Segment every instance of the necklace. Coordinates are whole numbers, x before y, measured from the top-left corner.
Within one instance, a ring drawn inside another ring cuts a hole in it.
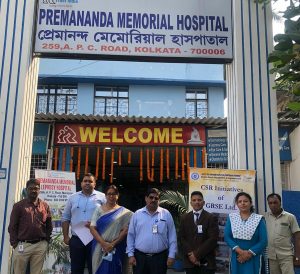
[[[248,215],[244,215],[240,214],[241,220],[244,222],[246,222],[250,216],[252,214]]]
[[[105,204],[105,206],[108,211],[114,209],[118,207],[118,204],[115,204],[111,206],[109,204]]]

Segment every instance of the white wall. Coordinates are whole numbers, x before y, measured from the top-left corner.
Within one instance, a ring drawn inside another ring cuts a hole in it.
[[[298,126],[290,135],[290,143],[292,155],[292,161],[290,164],[290,176],[291,186],[291,190],[299,191],[300,189],[300,147],[299,143],[300,137],[300,126]]]
[[[129,116],[135,116],[164,117],[185,117],[185,87],[175,86],[171,87],[165,86],[130,86],[129,95]]]
[[[271,5],[260,6],[256,1],[248,1],[232,0],[232,19],[234,32],[233,37],[233,53],[234,59],[232,63],[226,65],[226,70],[228,105],[227,132],[228,134],[228,165],[230,169],[252,169],[256,170],[256,182],[255,187],[257,204],[255,205],[259,212],[265,212],[267,208],[266,196],[272,192],[282,192],[278,143],[278,124],[276,102],[276,93],[271,89],[274,85],[273,76],[270,75],[267,59],[268,55],[273,49],[272,24],[272,12]]]

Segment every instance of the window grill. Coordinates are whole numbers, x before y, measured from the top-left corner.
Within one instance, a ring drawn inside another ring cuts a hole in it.
[[[129,94],[128,87],[118,87],[100,86],[96,86],[95,89],[94,112],[95,115],[102,115],[123,116],[127,116],[129,111],[128,109],[129,103],[129,98],[128,100]]]
[[[186,91],[186,118],[195,118],[200,117],[198,118],[203,118],[207,117],[208,113],[208,100],[207,91],[206,89],[196,88],[187,88]]]
[[[44,85],[42,86],[38,86],[37,92],[36,113],[48,113],[69,114],[77,114],[77,86],[50,85]]]

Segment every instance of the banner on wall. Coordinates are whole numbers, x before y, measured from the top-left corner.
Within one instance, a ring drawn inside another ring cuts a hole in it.
[[[227,134],[227,130],[225,129],[211,129],[207,130],[207,162],[210,163],[227,163],[228,161],[228,155]]]
[[[179,126],[149,125],[145,126],[139,125],[125,125],[107,124],[103,125],[93,124],[56,124],[55,129],[55,145],[63,144],[74,145],[92,144],[97,145],[135,145],[174,146],[178,145],[191,146],[205,146],[206,142],[205,135],[205,129],[202,125],[188,126]]]
[[[205,198],[206,203],[205,206],[205,210],[216,213],[229,213],[236,210],[234,203],[234,198],[238,192],[246,192],[250,194],[253,199],[253,203],[255,204],[254,186],[256,170],[236,170],[220,169],[190,168],[189,189],[190,193],[197,190],[202,192]]]
[[[75,54],[95,58],[100,58],[127,60],[151,58],[163,60],[175,58],[177,62],[195,62],[200,59],[208,59],[224,63],[232,60],[232,21],[231,0],[191,0],[187,1],[177,0],[154,0],[150,1],[144,0],[112,0],[108,1],[100,0],[53,0],[49,1],[39,0],[38,3],[34,52],[42,55],[71,57]]]
[[[71,274],[69,254],[67,247],[63,244],[62,229],[61,219],[63,210],[69,196],[76,192],[76,181],[74,172],[68,172],[48,170],[35,170],[35,177],[41,181],[39,197],[48,203],[50,207],[52,216],[53,228],[52,239],[49,248],[49,254],[45,261],[43,273],[51,273],[56,274],[60,273]]]
[[[229,213],[237,210],[234,201],[234,199],[238,192],[246,192],[250,194],[253,200],[253,204],[255,205],[255,182],[256,170],[237,170],[217,169],[195,168],[190,168],[189,185],[189,196],[194,191],[201,191],[204,197],[205,202],[204,209],[217,215],[220,231],[216,258],[217,260],[217,269],[216,274],[224,274],[228,272],[230,253],[230,249],[224,241],[224,230],[227,217]]]
[[[48,142],[49,137],[50,125],[46,123],[35,123],[34,126],[33,143],[32,150],[32,154],[47,154]]]
[[[292,158],[291,149],[289,136],[291,131],[292,131],[291,128],[287,127],[279,127],[278,130],[279,143],[280,153],[280,161],[292,161]]]

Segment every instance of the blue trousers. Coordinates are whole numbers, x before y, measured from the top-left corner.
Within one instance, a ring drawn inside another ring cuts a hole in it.
[[[69,244],[71,263],[71,273],[74,274],[83,274],[84,272],[85,265],[87,264],[89,274],[92,274],[92,259],[91,252],[92,242],[85,246],[82,242],[79,237],[73,235],[70,240]]]

